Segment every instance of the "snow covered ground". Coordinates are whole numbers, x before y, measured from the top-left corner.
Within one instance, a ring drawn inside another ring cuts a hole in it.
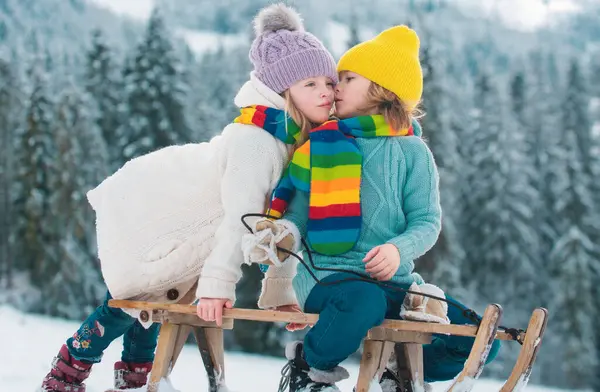
[[[0,392],[34,392],[49,369],[50,361],[67,337],[71,335],[79,325],[75,322],[34,315],[24,314],[5,305],[0,305],[0,344],[3,354],[0,358]],[[232,391],[243,392],[266,391],[277,391],[280,371],[285,362],[284,359],[257,356],[231,352],[226,354],[226,370],[228,387]],[[161,391],[199,392],[208,390],[200,355],[196,347],[185,347],[170,380],[173,388],[166,385]],[[112,386],[112,366],[115,361],[119,360],[121,345],[117,340],[109,347],[101,364],[96,365],[87,383],[89,392],[101,392]],[[479,380],[472,391],[481,392],[498,391],[502,384],[493,380]],[[358,366],[354,363],[345,363],[352,378],[339,384],[342,391],[351,391],[358,372]],[[526,390],[530,392],[556,392],[560,390],[530,386]],[[446,382],[433,385],[435,391],[445,391]]]

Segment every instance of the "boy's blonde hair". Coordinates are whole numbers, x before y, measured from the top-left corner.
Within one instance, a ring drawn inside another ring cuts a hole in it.
[[[382,114],[387,122],[393,129],[397,130],[409,128],[412,124],[412,119],[422,118],[423,114],[419,107],[419,103],[410,108],[393,92],[372,81],[366,94],[366,98],[368,105],[364,110],[376,109],[378,114]]]
[[[306,141],[308,140],[309,131],[314,128],[321,124],[316,124],[310,121],[306,115],[300,111],[294,103],[289,89],[282,94],[285,100],[285,111],[294,121],[301,129],[301,137],[294,145],[294,150],[302,145]]]

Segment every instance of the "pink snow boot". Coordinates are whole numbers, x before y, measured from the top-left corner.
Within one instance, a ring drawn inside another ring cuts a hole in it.
[[[114,381],[115,389],[120,390],[132,389],[139,388],[146,385],[148,375],[152,368],[152,362],[144,363],[132,363],[120,361],[115,363],[114,368],[114,375],[115,379]]]
[[[85,392],[86,388],[83,381],[88,378],[91,370],[92,364],[85,363],[72,358],[65,343],[61,348],[58,354],[54,359],[52,363],[52,368],[43,381],[41,391],[63,392]]]

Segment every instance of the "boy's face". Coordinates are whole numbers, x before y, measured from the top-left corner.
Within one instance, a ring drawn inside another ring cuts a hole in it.
[[[339,75],[339,82],[335,89],[335,113],[338,118],[342,119],[371,114],[373,110],[368,108],[367,93],[371,84],[371,81],[356,73],[349,71],[342,71]]]

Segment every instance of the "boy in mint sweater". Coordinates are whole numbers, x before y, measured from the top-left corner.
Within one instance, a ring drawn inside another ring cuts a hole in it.
[[[322,282],[338,284],[318,285],[305,266],[299,266],[293,284],[300,308],[307,313],[319,313],[319,320],[306,335],[304,341],[287,345],[286,354],[289,361],[289,390],[336,391],[335,383],[347,377],[347,372],[338,365],[358,349],[368,330],[382,323],[385,318],[399,319],[406,293],[391,289],[390,284],[407,290],[412,284],[423,285],[423,279],[414,271],[414,261],[434,246],[441,229],[441,214],[438,173],[432,153],[421,138],[421,128],[413,115],[421,98],[423,79],[418,56],[419,40],[415,32],[405,26],[396,26],[346,52],[338,63],[339,83],[336,88],[336,115],[341,120],[328,122],[310,132],[309,141],[297,150],[286,174],[275,191],[269,213],[282,219],[257,223],[257,230],[272,228],[278,246],[298,251],[301,237],[307,238],[316,268],[310,271]],[[424,375],[427,382],[452,379],[461,371],[475,338],[451,336],[435,336],[431,344],[424,345]],[[472,324],[457,307],[449,307],[447,317],[452,324]],[[380,382],[392,391],[402,390],[388,369]],[[355,277],[355,273],[386,283],[387,287],[364,281],[343,281]],[[499,344],[494,342],[488,361],[497,355]],[[349,272],[322,271],[317,268],[337,269]]]

